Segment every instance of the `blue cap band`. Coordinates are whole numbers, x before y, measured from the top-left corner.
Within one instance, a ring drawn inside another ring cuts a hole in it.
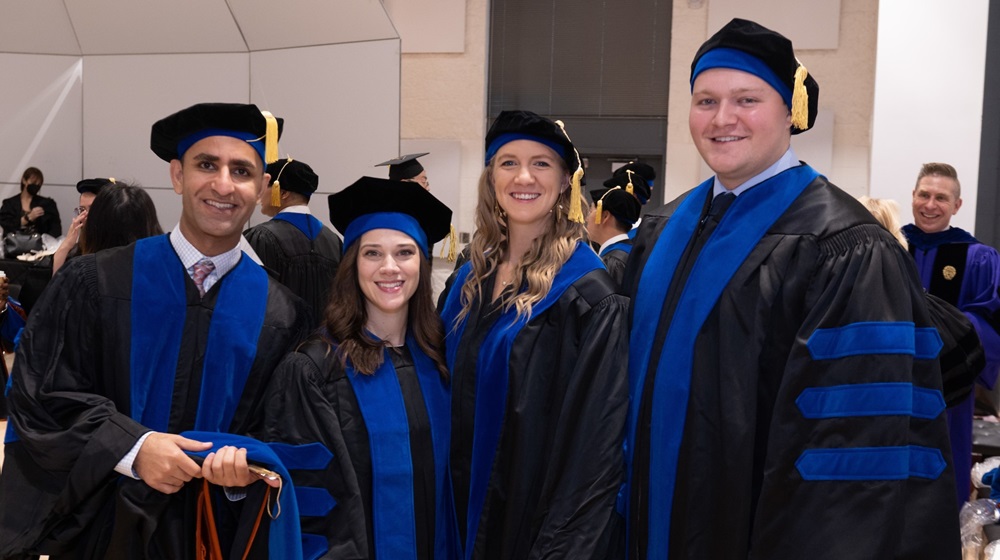
[[[692,91],[696,77],[702,72],[714,68],[728,68],[743,71],[759,77],[770,85],[773,89],[777,91],[784,101],[787,107],[791,107],[792,92],[788,85],[777,76],[771,68],[764,63],[761,59],[736,49],[722,47],[707,51],[697,62],[691,78]]]
[[[393,212],[378,212],[380,213],[367,214],[354,219],[348,226],[344,234],[343,248],[344,252],[366,232],[376,229],[390,229],[399,231],[413,238],[423,253],[425,257],[430,258],[430,249],[426,235],[416,219],[409,214]]]
[[[249,132],[245,132],[222,129],[209,128],[190,135],[184,138],[178,142],[177,151],[178,158],[182,158],[185,152],[192,146],[199,141],[205,138],[213,136],[226,136],[236,138],[245,141],[259,153],[262,162],[265,161],[265,143],[263,139]]]
[[[563,146],[553,141],[536,136],[517,133],[506,133],[499,136],[491,142],[486,152],[485,165],[488,165],[490,161],[501,147],[507,143],[517,140],[529,140],[540,143],[554,150],[562,159],[566,159],[565,150]]]

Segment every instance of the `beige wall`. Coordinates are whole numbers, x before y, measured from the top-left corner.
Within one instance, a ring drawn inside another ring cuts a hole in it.
[[[459,231],[472,233],[473,229],[473,216],[476,199],[476,187],[483,165],[486,110],[487,34],[488,15],[487,0],[466,0],[465,52],[461,54],[403,54],[401,64],[401,123],[400,138],[405,139],[440,139],[461,141],[461,158],[459,208],[453,208],[455,225]]]
[[[488,13],[487,0],[466,0],[466,51],[461,54],[404,54],[402,58],[401,105],[401,139],[456,139],[461,141],[462,151],[460,205],[455,209],[456,225],[460,231],[471,232],[476,183],[482,168],[482,141],[485,131]],[[834,182],[852,194],[860,195],[868,192],[870,133],[873,101],[878,3],[871,0],[841,0],[840,45],[837,50],[801,51],[799,57],[821,85],[820,110],[835,113],[833,141],[832,169],[820,169]],[[691,140],[687,124],[690,62],[701,43],[709,37],[707,3],[692,9],[686,0],[674,0],[665,183],[668,200],[703,181],[702,161]]]

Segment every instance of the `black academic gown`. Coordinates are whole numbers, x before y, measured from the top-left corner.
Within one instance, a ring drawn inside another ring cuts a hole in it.
[[[244,236],[260,258],[265,268],[294,293],[306,302],[311,312],[313,328],[322,322],[333,278],[339,265],[342,253],[342,241],[331,229],[322,227],[315,239],[310,240],[303,232],[287,221],[272,219],[245,231]]]
[[[613,281],[620,287],[623,280],[624,274],[629,253],[622,249],[607,250],[603,255],[599,255]]]
[[[266,420],[260,439],[297,444],[320,442],[333,453],[334,459],[325,471],[302,472],[294,479],[297,485],[326,488],[338,503],[326,517],[303,517],[303,532],[326,536],[329,548],[322,558],[341,560],[369,560],[377,557],[373,528],[372,487],[373,480],[372,457],[368,431],[347,372],[326,342],[314,339],[283,360],[276,371],[265,400]],[[435,490],[433,444],[427,410],[409,350],[403,347],[389,352],[399,381],[407,416],[413,472],[413,494],[417,544],[416,557],[425,560],[434,559]]]
[[[629,514],[629,558],[647,558],[649,534],[669,534],[669,550],[654,557],[680,559],[820,559],[877,558],[946,559],[960,557],[953,472],[941,399],[932,419],[900,414],[807,420],[796,401],[806,388],[881,382],[941,391],[938,360],[893,353],[833,359],[813,359],[805,343],[817,330],[866,321],[912,322],[926,328],[931,322],[915,270],[906,252],[853,198],[820,177],[813,180],[770,227],[735,272],[696,335],[673,496],[650,495],[649,486],[651,390],[669,322],[687,320],[664,309],[657,324],[632,325],[633,338],[638,329],[655,329],[655,341],[641,398],[634,396],[632,405],[640,407],[632,462]],[[917,445],[940,453],[938,476],[882,480],[803,480],[796,463],[807,449]],[[634,299],[641,277],[649,275],[667,290],[664,306],[680,298],[678,276],[687,277],[693,258],[679,262],[678,271],[652,270],[645,264],[654,245],[684,197],[645,216],[631,253],[624,288]],[[669,527],[649,527],[647,508],[651,502],[673,499]],[[698,205],[706,213],[708,200]]]
[[[20,220],[23,214],[19,193],[2,201],[0,205],[0,225],[3,229],[4,234],[21,231],[29,231],[59,237],[61,233],[61,222],[57,206],[54,199],[39,195],[33,196],[30,204],[30,208],[41,207],[45,214],[26,227],[21,227]]]
[[[508,391],[502,428],[473,550],[465,550],[467,559],[610,558],[623,521],[615,509],[623,473],[622,434],[627,406],[627,343],[626,324],[627,302],[603,269],[591,271],[572,284],[551,307],[531,319],[515,339],[509,355]],[[496,305],[476,301],[458,346],[452,377],[452,441],[451,464],[457,514],[462,542],[466,541],[476,397],[476,363],[479,348],[500,314]],[[493,277],[483,287],[484,292],[492,295]]]
[[[147,429],[130,417],[130,339],[133,245],[75,258],[56,276],[33,311],[18,347],[9,399],[11,424],[21,440],[7,444],[0,484],[0,557],[27,552],[49,554],[56,558],[191,558],[194,552],[194,500],[201,481],[196,479],[175,495],[162,494],[139,481],[116,474],[114,467]],[[263,394],[271,373],[285,353],[306,335],[304,304],[283,287],[269,279],[266,312],[250,374],[228,431],[239,434],[251,431],[263,420]],[[202,298],[185,273],[187,308],[169,419],[169,433],[192,429],[198,402],[206,338],[215,303],[225,276]]]

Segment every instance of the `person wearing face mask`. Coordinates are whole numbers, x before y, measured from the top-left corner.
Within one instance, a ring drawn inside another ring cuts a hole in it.
[[[55,201],[51,199],[38,194],[44,180],[41,170],[35,167],[29,167],[22,173],[20,194],[3,200],[0,210],[0,225],[5,233],[18,232],[48,234],[54,237],[59,237],[62,231],[61,222]]]

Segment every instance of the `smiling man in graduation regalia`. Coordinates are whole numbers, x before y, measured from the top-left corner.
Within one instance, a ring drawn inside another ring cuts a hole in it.
[[[733,20],[701,46],[692,65],[691,133],[699,152],[717,175],[680,198],[645,216],[626,271],[625,290],[633,296],[629,371],[631,403],[628,426],[628,552],[631,559],[958,558],[959,548],[954,486],[937,357],[942,341],[930,322],[915,269],[902,247],[853,199],[794,156],[789,135],[809,130],[816,116],[819,89],[784,37],[747,20]]]
[[[921,167],[912,196],[913,223],[902,228],[917,266],[921,282],[928,292],[943,299],[963,312],[972,323],[983,347],[987,364],[977,377],[978,383],[992,390],[1000,368],[1000,256],[995,248],[982,243],[966,230],[950,225],[950,221],[962,206],[960,184],[955,167],[945,163],[927,163]],[[952,449],[955,462],[958,498],[960,505],[969,498],[972,461],[972,426],[975,396],[971,395],[947,411]]]
[[[207,457],[202,468],[187,455],[215,449],[207,439],[194,440],[177,435],[189,429],[216,434],[249,432],[262,418],[261,405],[264,388],[279,359],[305,335],[304,305],[238,250],[241,230],[266,182],[265,160],[276,154],[280,122],[252,105],[200,104],[171,115],[152,126],[151,147],[155,154],[169,163],[174,190],[183,198],[180,224],[168,235],[144,239],[131,245],[75,259],[54,279],[32,313],[18,350],[8,398],[11,410],[0,489],[0,558],[42,553],[59,558],[193,558],[195,553],[195,504],[203,479],[217,485],[263,487],[248,471],[246,451],[227,446]]]

